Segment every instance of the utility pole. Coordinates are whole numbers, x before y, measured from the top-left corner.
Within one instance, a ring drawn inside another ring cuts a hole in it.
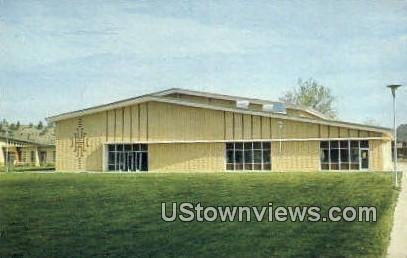
[[[398,186],[397,163],[397,134],[396,115],[396,90],[403,85],[394,84],[392,85],[388,85],[387,87],[391,89],[391,91],[393,98],[393,122],[394,138],[394,142],[393,159],[393,163],[394,163],[393,167],[393,171],[395,174],[395,184],[396,188]]]
[[[6,156],[5,154],[6,160],[5,159],[6,165],[6,172],[9,172],[9,149],[8,144],[9,146],[9,141],[8,137],[9,135],[9,131],[7,127],[6,128]]]

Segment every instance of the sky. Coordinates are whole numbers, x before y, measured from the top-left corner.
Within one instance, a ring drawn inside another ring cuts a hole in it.
[[[392,98],[386,84],[405,84],[398,92],[398,123],[407,123],[407,1],[401,1],[216,1],[71,1],[0,0],[0,118],[26,123],[41,120],[48,116],[174,87],[265,99],[277,100],[286,91],[296,87],[298,79],[313,78],[323,85],[330,88],[336,97],[335,108],[341,120],[363,123],[369,121],[382,126],[392,126]]]

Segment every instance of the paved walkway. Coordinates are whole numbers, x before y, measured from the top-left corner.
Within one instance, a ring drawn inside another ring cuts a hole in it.
[[[392,231],[391,236],[390,245],[388,249],[388,258],[407,258],[407,163],[399,163],[399,168],[404,171],[402,181],[402,185],[401,183],[402,188],[400,193],[398,199],[394,215],[394,222]]]

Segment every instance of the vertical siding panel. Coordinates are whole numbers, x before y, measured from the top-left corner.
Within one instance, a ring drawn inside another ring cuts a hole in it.
[[[252,137],[252,124],[251,115],[249,115],[243,114],[243,139],[251,139]]]
[[[261,139],[262,137],[262,125],[261,121],[262,121],[261,117],[257,116],[252,116],[253,121],[252,119],[253,124],[252,133],[253,139]]]
[[[240,114],[234,113],[234,129],[235,127],[234,136],[235,140],[241,140],[242,138],[242,120],[242,114]]]
[[[329,137],[328,132],[328,126],[324,125],[320,125],[321,132],[321,136],[319,137],[323,138],[327,138]]]
[[[123,122],[122,120],[123,116],[123,111],[120,107],[119,109],[115,109],[115,120],[116,118],[115,126],[116,124],[115,131],[115,141],[118,142],[122,142],[122,134],[123,126],[122,128]]]
[[[123,115],[124,119],[123,120],[123,141],[126,142],[130,142],[130,134],[131,125],[130,120],[131,122],[130,111],[130,106],[128,106],[123,109]]]
[[[139,119],[138,115],[139,115],[138,105],[133,105],[132,108],[132,113],[131,111],[132,117],[131,121],[132,123],[132,141],[134,142],[138,142],[139,138]]]
[[[266,117],[262,117],[261,120],[262,118],[262,122],[261,124],[262,128],[262,132],[261,132],[262,134],[261,138],[264,139],[269,139],[271,138],[270,133],[271,132],[270,127],[270,118]]]
[[[339,128],[339,137],[343,138],[347,138],[349,137],[348,130],[347,128],[341,128],[343,127]]]
[[[108,142],[114,142],[115,140],[115,122],[116,124],[115,117],[115,110],[109,110],[108,113]]]
[[[330,126],[330,138],[339,138],[339,128],[335,126]]]
[[[232,140],[233,138],[233,114],[231,112],[227,112],[225,113],[226,129],[226,140]]]
[[[146,105],[147,104],[143,103],[139,105],[140,111],[140,115],[139,119],[140,127],[139,125],[140,135],[140,141],[146,141],[147,139],[147,110]]]

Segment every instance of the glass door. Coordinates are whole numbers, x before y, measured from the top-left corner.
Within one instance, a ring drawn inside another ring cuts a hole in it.
[[[363,170],[368,170],[369,168],[369,149],[365,148],[361,148],[360,151],[360,169]]]

